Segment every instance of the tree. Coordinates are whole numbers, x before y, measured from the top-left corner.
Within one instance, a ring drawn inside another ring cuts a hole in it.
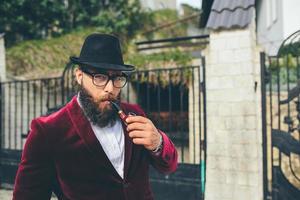
[[[147,18],[147,14],[143,13],[140,4],[138,0],[2,0],[0,7],[0,32],[6,32],[6,45],[10,46],[22,40],[47,38],[57,36],[69,32],[74,29],[82,27],[96,26],[103,30],[113,33],[122,37],[132,37],[143,25],[142,21]]]

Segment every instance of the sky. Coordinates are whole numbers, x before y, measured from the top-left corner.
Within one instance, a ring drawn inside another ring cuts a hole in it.
[[[197,8],[200,8],[201,6],[202,0],[177,0],[177,6],[178,8],[180,4],[185,3]]]

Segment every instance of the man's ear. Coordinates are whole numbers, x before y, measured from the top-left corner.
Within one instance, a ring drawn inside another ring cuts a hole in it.
[[[76,68],[75,71],[76,80],[79,85],[81,85],[83,76],[83,72],[78,68]]]

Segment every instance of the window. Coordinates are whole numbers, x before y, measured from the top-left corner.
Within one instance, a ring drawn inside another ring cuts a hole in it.
[[[278,4],[277,0],[266,0],[266,12],[267,10],[266,15],[267,27],[269,28],[270,26],[276,22],[277,18],[277,2]]]

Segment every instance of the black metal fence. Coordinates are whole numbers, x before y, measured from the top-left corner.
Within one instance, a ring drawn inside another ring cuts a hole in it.
[[[50,107],[54,107],[61,105],[63,101],[61,97],[61,77],[57,78],[38,79],[32,80],[20,81],[0,82],[0,91],[1,99],[0,97],[1,122],[0,126],[1,134],[1,145],[2,149],[8,149],[21,150],[23,146],[26,136],[29,130],[29,124],[32,119],[46,114]]]
[[[125,90],[122,99],[132,103],[137,103],[144,109],[148,116],[161,130],[165,131],[175,144],[180,154],[180,162],[185,163],[198,163],[202,160],[204,160],[204,154],[199,153],[206,148],[204,146],[206,121],[205,108],[205,94],[204,69],[202,65],[197,67],[174,68],[168,69],[155,69],[135,72],[131,76],[131,82]]]
[[[205,135],[204,135],[206,120],[204,111],[205,107],[204,94],[205,96],[203,73],[204,71],[202,67],[190,67],[166,69],[158,69],[138,71],[131,74],[129,84],[123,89],[121,97],[124,101],[139,104],[158,127],[167,133],[177,146],[180,151],[180,161],[184,163],[199,163],[199,159],[202,155],[198,153],[206,147],[200,145],[204,144]],[[72,68],[64,73],[63,80],[61,77],[20,81],[1,82],[0,85],[1,135],[1,145],[3,149],[21,150],[29,130],[30,121],[34,118],[45,115],[50,111],[64,105],[75,93]],[[196,134],[202,136],[196,142]],[[194,140],[189,144],[189,138]]]
[[[177,191],[181,191],[186,187],[193,188],[194,192],[190,194],[190,199],[199,199],[203,196],[205,179],[206,141],[206,119],[205,86],[205,75],[204,58],[201,66],[164,69],[157,69],[137,71],[130,75],[130,81],[122,91],[121,96],[121,100],[139,104],[144,110],[149,118],[172,139],[179,153],[179,162],[186,164],[181,168],[179,168],[179,174],[188,170],[193,172],[192,174],[187,172],[188,176],[184,178],[175,174],[173,179],[169,177],[164,177],[164,183],[176,180]],[[65,70],[62,77],[21,81],[0,82],[0,105],[1,121],[0,119],[1,141],[1,160],[2,182],[13,183],[14,175],[20,155],[29,130],[30,121],[34,118],[44,115],[57,109],[69,101],[74,94],[76,94],[74,76],[74,65],[68,65]],[[156,182],[156,186],[163,181],[153,174],[152,182]]]
[[[262,100],[262,112],[263,144],[264,182],[264,199],[281,200],[295,200],[300,198],[300,54],[299,49],[294,49],[293,42],[300,42],[300,30],[290,37],[292,43],[283,43],[277,56],[267,56],[263,53],[261,54]]]
[[[165,176],[158,174],[155,170],[151,170],[151,174],[150,178],[156,199],[204,199],[205,183],[206,144],[206,104],[205,81],[205,67],[203,58],[203,65],[195,67],[176,68],[168,69],[155,69],[135,72],[131,77],[131,82],[126,89],[125,95],[122,98],[127,101],[137,103],[144,109],[148,116],[159,128],[167,133],[174,143],[179,154],[179,166],[177,170],[174,174]]]

